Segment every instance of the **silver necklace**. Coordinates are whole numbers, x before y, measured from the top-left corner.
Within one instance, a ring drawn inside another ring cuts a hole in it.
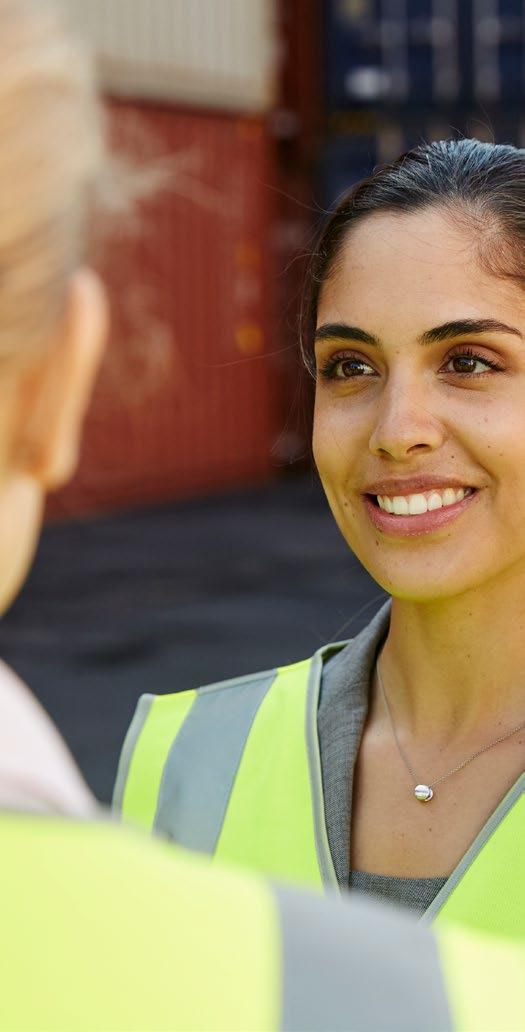
[[[525,720],[490,743],[483,746],[459,764],[432,782],[420,783],[399,741],[392,715],[379,669],[378,661],[376,667],[377,676],[384,700],[396,744],[402,759],[415,784],[414,795],[421,802],[428,802],[432,799],[434,794],[433,789],[447,778],[458,772],[480,755],[525,728]]]

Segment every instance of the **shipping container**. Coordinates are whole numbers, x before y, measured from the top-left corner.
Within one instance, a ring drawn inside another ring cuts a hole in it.
[[[274,135],[278,141],[294,140],[296,161],[309,158],[316,133],[320,130],[324,113],[323,48],[323,16],[319,0],[279,0],[277,7],[277,30],[281,51],[281,59],[279,65],[279,83],[277,107],[272,113],[271,126]]]
[[[463,134],[467,124],[466,118],[455,121],[454,130],[439,112],[422,118],[394,118],[377,111],[364,112],[360,111],[341,116],[332,122],[333,132],[328,135],[319,150],[316,198],[323,209],[331,209],[339,197],[354,184],[371,173],[375,166],[391,161],[407,150],[423,142],[441,139]]]
[[[56,0],[72,27],[88,42],[96,55],[101,86],[109,93],[141,99],[148,98],[213,108],[250,112],[262,112],[272,106],[276,100],[278,49],[276,26],[276,0],[86,0]]]
[[[124,226],[109,237],[101,269],[112,294],[113,322],[109,351],[88,418],[80,468],[72,483],[49,502],[51,515],[69,514],[171,498],[268,478],[275,469],[274,447],[284,426],[282,387],[278,371],[280,341],[275,339],[273,302],[275,278],[271,257],[271,233],[275,192],[272,144],[262,120],[114,101],[108,105],[115,140],[129,152],[143,152],[145,139],[162,161],[172,161],[173,175],[169,187],[142,205],[138,230],[126,235]]]
[[[495,117],[480,114],[474,109],[458,109],[452,124],[439,112],[420,118],[392,118],[380,112],[356,112],[341,116],[331,124],[337,129],[327,136],[319,150],[316,197],[318,204],[325,210],[331,210],[339,197],[358,181],[371,173],[375,166],[391,161],[407,150],[424,142],[461,137],[472,137],[488,142],[512,144],[521,147],[525,146],[525,113],[511,110],[496,112]]]
[[[525,12],[523,0],[472,0],[473,18],[472,28],[473,90],[475,97],[484,102],[501,103],[521,103],[525,97]]]
[[[325,6],[326,105],[331,111],[358,106],[386,106],[409,107],[466,105],[478,101],[489,104],[509,103],[519,105],[525,97],[525,0],[327,0]]]
[[[325,30],[326,103],[330,111],[356,106],[390,105],[419,107],[423,105],[452,104],[460,100],[466,87],[461,74],[460,31],[457,0],[325,0]]]

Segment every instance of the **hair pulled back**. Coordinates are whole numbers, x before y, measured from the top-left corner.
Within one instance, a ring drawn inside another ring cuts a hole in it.
[[[303,302],[301,349],[304,362],[311,373],[315,370],[313,342],[320,293],[336,264],[347,236],[353,226],[372,214],[388,213],[409,214],[429,208],[440,207],[471,230],[478,240],[478,256],[481,264],[494,274],[525,282],[525,150],[509,145],[493,144],[472,139],[440,141],[421,145],[403,154],[394,162],[377,168],[374,173],[345,193],[322,229],[310,259]]]
[[[52,4],[27,0],[0,0],[0,362],[30,355],[45,340],[61,314],[71,273],[83,261],[89,222],[105,172],[104,122],[97,98],[89,58],[62,25]]]

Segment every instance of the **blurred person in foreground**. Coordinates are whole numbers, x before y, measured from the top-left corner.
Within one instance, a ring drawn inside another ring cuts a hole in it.
[[[98,809],[59,736],[30,693],[6,667],[0,666],[0,963],[2,971],[1,1030],[304,1029],[400,1029],[518,1028],[525,1003],[519,977],[523,962],[522,949],[454,929],[435,936],[392,913],[272,888],[242,873],[211,868],[207,861],[116,827]],[[103,157],[97,106],[88,65],[43,1],[0,0],[0,249],[2,257],[0,284],[0,607],[4,611],[22,583],[36,544],[46,491],[64,482],[74,469],[83,416],[106,339],[108,306],[100,279],[84,263],[85,230]]]

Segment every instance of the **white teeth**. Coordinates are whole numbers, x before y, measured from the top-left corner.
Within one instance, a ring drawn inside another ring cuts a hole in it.
[[[397,515],[416,515],[431,511],[454,504],[460,501],[472,492],[472,488],[445,488],[441,493],[435,490],[425,494],[419,493],[403,496],[377,496],[378,506],[385,511]]]
[[[436,510],[443,506],[443,501],[440,494],[437,492],[432,492],[427,502],[427,507],[428,511]]]
[[[423,494],[417,494],[409,496],[408,504],[409,514],[412,515],[421,514],[427,511],[427,500]]]
[[[392,501],[393,503],[393,510],[394,514],[399,515],[409,515],[409,501],[410,495],[408,498],[403,496],[395,496]]]

